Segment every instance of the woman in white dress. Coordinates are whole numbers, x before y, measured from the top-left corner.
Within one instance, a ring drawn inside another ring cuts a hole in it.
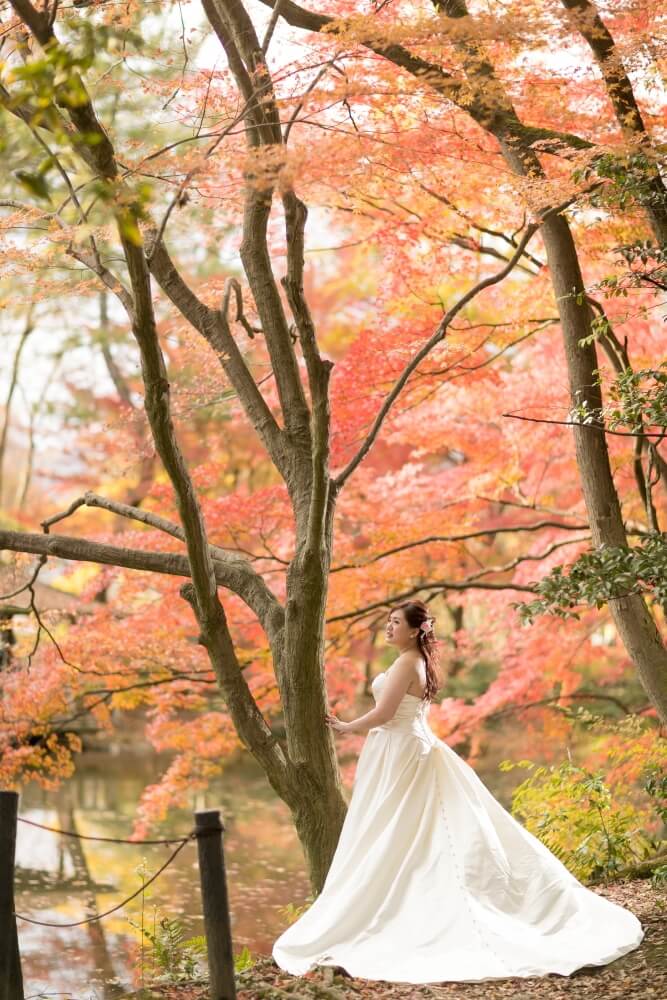
[[[339,732],[369,733],[357,761],[353,791],[337,847],[322,890],[311,906],[275,940],[272,953],[279,968],[298,976],[321,964],[339,967],[353,977],[408,983],[433,983],[568,974],[585,965],[604,965],[637,948],[645,933],[635,914],[584,887],[540,840],[530,833],[496,800],[470,766],[428,726],[428,706],[439,688],[433,620],[422,601],[400,603],[389,615],[386,639],[401,652],[390,668],[371,682],[376,707],[349,723],[327,714],[326,722]]]

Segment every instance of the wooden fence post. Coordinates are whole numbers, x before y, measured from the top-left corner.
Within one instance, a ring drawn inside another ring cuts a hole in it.
[[[223,847],[223,834],[224,830],[218,810],[195,812],[195,816],[201,889],[210,978],[209,992],[211,1000],[236,1000],[234,965]]]
[[[24,994],[14,904],[14,873],[18,804],[19,798],[18,793],[9,791],[0,791],[0,1000],[23,1000]]]

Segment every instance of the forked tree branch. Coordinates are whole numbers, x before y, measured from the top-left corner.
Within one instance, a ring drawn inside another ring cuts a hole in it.
[[[443,542],[453,543],[472,540],[477,538],[522,532],[532,532],[550,528],[569,531],[584,530],[588,528],[588,524],[566,524],[556,521],[542,520],[529,525],[518,525],[477,530],[454,535],[430,535],[392,548],[376,554],[362,563],[343,563],[332,567],[331,572],[340,572],[352,569],[359,569],[403,551],[429,544],[435,544]]]
[[[225,52],[240,92],[255,114],[249,114],[246,138],[256,164],[249,163],[245,176],[243,231],[240,254],[264,333],[276,380],[285,426],[297,450],[309,457],[311,448],[310,416],[282,301],[271,263],[267,232],[274,188],[280,168],[280,158],[274,167],[269,159],[284,145],[271,76],[253,25],[240,0],[203,0],[204,10]]]

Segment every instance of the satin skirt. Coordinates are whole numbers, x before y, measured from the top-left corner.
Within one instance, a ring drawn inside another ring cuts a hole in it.
[[[296,977],[319,965],[342,966],[352,977],[414,984],[542,976],[551,973],[566,975],[585,965],[604,965],[635,949],[645,934],[635,914],[584,887],[540,840],[530,833],[495,799],[472,768],[431,730],[425,716],[406,698],[394,720],[369,731],[357,763],[352,795],[337,848],[322,891],[309,908],[277,938],[271,952],[278,966]]]

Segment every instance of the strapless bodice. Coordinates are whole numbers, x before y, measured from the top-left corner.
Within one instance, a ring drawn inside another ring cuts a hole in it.
[[[428,713],[431,703],[407,692],[399,703],[394,717],[387,722],[368,731],[380,730],[411,733],[430,742],[437,740],[428,725]],[[374,699],[378,701],[381,689],[385,681],[387,672],[386,671],[377,675],[371,683],[371,688]]]

